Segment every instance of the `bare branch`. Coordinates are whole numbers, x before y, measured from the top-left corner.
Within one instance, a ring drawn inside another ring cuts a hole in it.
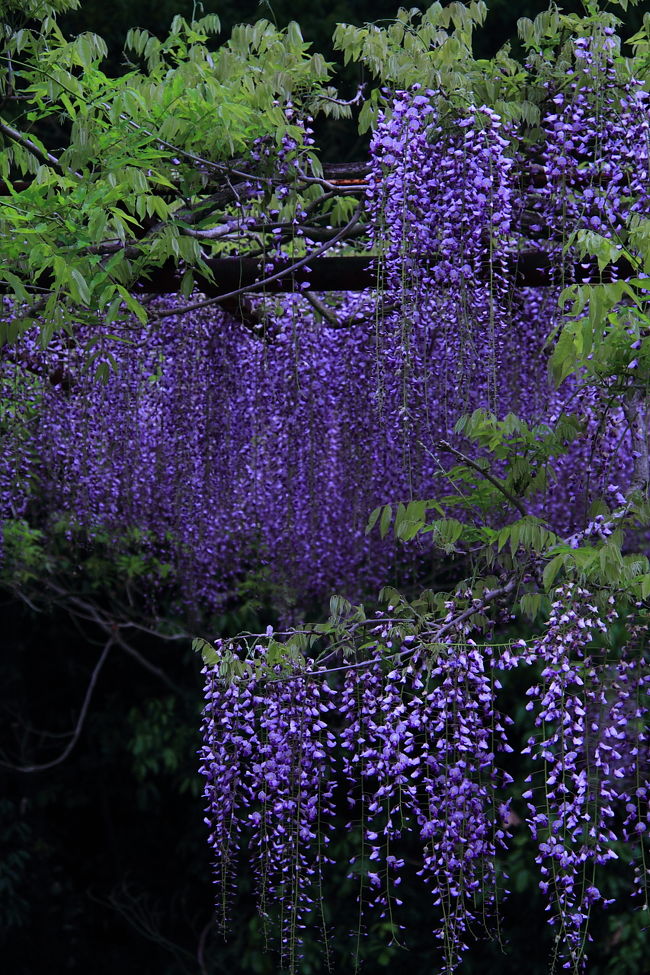
[[[55,604],[66,611],[74,619],[93,623],[105,633],[111,642],[117,645],[125,652],[177,694],[181,694],[181,688],[160,668],[152,663],[126,640],[121,631],[128,628],[143,632],[160,640],[170,641],[181,640],[189,640],[189,633],[165,634],[135,621],[117,619],[113,616],[105,616],[90,602],[68,593],[60,586],[50,580],[46,584],[48,589],[56,595]],[[19,591],[17,595],[27,603],[34,611],[38,611],[37,607],[25,598],[24,593]]]
[[[157,677],[168,687],[176,693],[180,693],[180,689],[162,669],[153,664],[125,640],[120,631],[123,625],[110,618],[105,617],[90,603],[77,597],[72,596],[67,599],[67,609],[71,614],[95,623],[106,633],[110,634],[110,638],[125,652],[134,658],[146,669]],[[71,610],[70,606],[78,608]]]
[[[260,280],[244,286],[225,294],[201,301],[193,303],[182,308],[176,308],[160,313],[150,320],[154,322],[170,316],[179,316],[192,311],[216,305],[226,300],[249,291],[261,289],[266,285],[288,276],[325,252],[341,240],[357,223],[361,214],[361,208],[358,207],[351,219],[335,236],[315,250],[301,259],[278,272]]]
[[[138,651],[133,647],[120,635],[118,630],[115,634],[114,639],[116,644],[126,653],[131,656],[144,668],[154,675],[166,685],[169,689],[174,691],[176,694],[180,693],[180,689],[162,669],[153,664]]]
[[[312,291],[305,291],[303,294],[306,299],[318,313],[323,317],[330,327],[338,329],[346,329],[355,326],[357,327],[367,323],[369,319],[367,315],[360,313],[341,319],[337,317],[333,309],[322,301]],[[381,307],[382,314],[387,314],[398,309],[399,305],[395,303],[388,303]]]
[[[106,643],[92,673],[84,698],[76,725],[69,743],[58,757],[48,762],[36,765],[26,766],[17,766],[0,760],[0,764],[15,771],[29,773],[43,771],[62,763],[69,756],[76,744],[81,734],[95,686],[100,672],[115,641],[112,635]]]
[[[342,324],[333,311],[312,292],[304,291],[304,297],[331,327],[336,328],[342,327]]]

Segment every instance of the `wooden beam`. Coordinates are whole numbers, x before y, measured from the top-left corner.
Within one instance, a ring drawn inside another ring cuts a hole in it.
[[[214,258],[206,261],[214,276],[214,282],[196,274],[197,287],[210,298],[241,289],[255,293],[277,294],[307,290],[315,292],[359,292],[377,287],[377,258],[370,256],[337,256],[314,259],[309,266],[290,272],[291,262],[277,263],[273,268],[273,274],[286,268],[287,275],[261,288],[256,282],[269,275],[258,260],[253,258]],[[572,283],[596,283],[635,277],[639,272],[625,258],[601,273],[595,260],[590,260],[562,269],[555,258],[544,252],[531,250],[519,254],[504,270],[507,275],[511,275],[516,287],[557,287]],[[179,293],[182,274],[172,261],[167,261],[163,266],[149,271],[146,277],[138,282],[135,290],[140,293],[161,294]]]

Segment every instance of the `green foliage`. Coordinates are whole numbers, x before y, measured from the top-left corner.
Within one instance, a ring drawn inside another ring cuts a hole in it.
[[[633,975],[637,972],[642,970],[647,963],[648,952],[647,945],[647,910],[641,910],[635,906],[624,914],[617,914],[609,918],[607,927],[610,944],[623,947],[619,950],[613,951],[605,964],[595,964],[594,971],[595,975],[601,972],[610,975]]]
[[[132,292],[132,283],[169,260],[184,265],[183,290],[189,295],[197,273],[211,281],[208,257],[260,248],[260,237],[234,241],[219,232],[220,224],[236,215],[235,198],[216,202],[228,181],[245,171],[254,141],[265,140],[277,147],[286,135],[298,141],[293,158],[317,178],[321,165],[287,106],[302,119],[319,114],[342,118],[352,113],[331,85],[332,65],[318,52],[312,53],[295,21],[280,29],[266,20],[236,26],[227,42],[216,45],[222,22],[216,14],[175,16],[166,37],[136,26],[126,34],[123,71],[117,76],[105,71],[107,42],[88,30],[68,39],[58,25],[57,12],[78,6],[74,3],[40,4],[32,0],[26,5],[4,4],[0,43],[0,95],[11,95],[0,123],[0,233],[4,239],[0,283],[22,308],[22,317],[2,326],[0,342],[12,342],[33,320],[41,321],[43,343],[72,320],[115,320],[123,307],[144,322],[148,312]],[[475,32],[484,27],[488,8],[482,0],[433,4],[424,11],[401,9],[392,23],[337,26],[333,43],[347,65],[359,65],[373,80],[358,113],[359,131],[365,132],[387,106],[384,87],[409,88],[414,82],[439,93],[440,117],[452,119],[468,104],[488,104],[504,117],[524,121],[523,141],[536,139],[541,106],[564,77],[576,35],[600,37],[617,18],[589,2],[582,14],[562,13],[553,6],[532,20],[520,20],[520,37],[531,67],[525,68],[504,45],[491,60],[474,57]],[[289,179],[289,196],[280,200],[268,170],[268,191],[259,209],[275,207],[284,222],[320,198],[323,186]],[[618,58],[622,80],[647,61],[648,23],[632,39],[636,60]],[[351,214],[352,200],[336,194],[327,204],[334,226],[342,225]],[[579,242],[607,262],[609,245],[592,233]],[[647,220],[631,230],[630,247],[648,237]],[[572,340],[570,331],[560,339],[559,357]],[[304,253],[304,242],[289,245],[298,257]],[[570,357],[563,357],[557,376],[569,369]],[[99,375],[105,377],[111,363],[98,363]],[[32,289],[35,282],[45,291],[37,298]]]
[[[1,527],[2,557],[0,561],[0,584],[25,592],[33,592],[37,599],[47,594],[52,596],[57,592],[76,591],[80,597],[101,597],[110,599],[114,604],[133,604],[137,597],[146,603],[152,588],[157,590],[157,597],[163,604],[174,589],[172,564],[150,554],[147,533],[135,526],[125,532],[121,538],[116,538],[101,529],[88,531],[75,524],[74,520],[61,519],[49,525],[47,533],[33,527],[23,519],[5,519]]]
[[[386,27],[371,23],[361,28],[346,24],[337,25],[334,35],[335,48],[342,52],[346,64],[352,61],[361,63],[378,82],[393,89],[407,89],[416,83],[427,89],[440,90],[455,103],[459,101],[466,104],[479,92],[474,89],[494,81],[485,79],[485,62],[476,62],[471,54],[474,30],[484,24],[488,8],[482,0],[472,0],[468,4],[454,2],[446,6],[436,2],[423,13],[413,7],[409,12],[403,8],[398,12],[395,22]],[[379,88],[371,91],[360,112],[359,121],[360,132],[364,132],[374,124],[380,108],[385,107]],[[498,57],[494,72],[495,79],[501,68],[507,68],[512,77],[516,67],[504,51]]]
[[[549,363],[549,372],[556,385],[562,383],[568,376],[579,372],[591,383],[613,391],[625,392],[630,386],[630,380],[646,385],[649,379],[650,333],[650,289],[646,278],[635,278],[630,280],[596,285],[571,285],[562,292],[561,301],[571,302],[570,319],[551,340],[553,347]],[[616,249],[613,253],[609,252],[604,256],[603,268],[621,255]],[[584,240],[591,246],[589,252],[600,260],[604,253],[600,247]]]
[[[214,50],[211,44],[220,27],[215,14],[190,21],[177,15],[164,41],[142,29],[129,30],[126,40],[127,71],[116,79],[101,69],[108,50],[102,38],[87,32],[67,41],[51,14],[36,28],[15,26],[7,19],[0,40],[0,76],[5,87],[26,103],[26,109],[13,123],[0,118],[0,233],[4,241],[0,280],[23,308],[25,318],[6,326],[0,341],[9,342],[32,320],[30,284],[38,280],[48,289],[38,304],[45,345],[53,331],[63,328],[72,308],[77,320],[115,319],[122,303],[143,322],[147,312],[132,293],[131,283],[167,260],[186,262],[190,285],[192,268],[211,278],[204,258],[232,246],[205,232],[236,212],[236,198],[215,214],[198,207],[202,193],[219,187],[231,170],[224,164],[243,165],[256,139],[278,147],[286,135],[296,140],[304,165],[319,168],[316,158],[304,142],[304,132],[285,110],[290,102],[303,116],[333,107],[329,66],[319,54],[311,55],[296,23],[279,32],[268,20],[235,28],[228,43]],[[42,135],[54,129],[60,133],[64,151],[50,152]],[[282,206],[282,216],[295,212],[301,198],[296,188]],[[322,191],[317,187],[305,191],[307,200]]]
[[[455,431],[475,444],[482,453],[475,459],[466,457],[446,443],[440,445],[441,451],[450,450],[463,461],[444,473],[454,491],[437,499],[413,501],[396,506],[394,528],[397,538],[407,541],[422,533],[433,533],[435,542],[447,552],[455,551],[456,542],[472,547],[481,542],[496,545],[499,553],[508,542],[513,552],[520,547],[542,549],[556,537],[538,519],[525,515],[513,526],[506,526],[497,533],[480,523],[448,517],[445,512],[450,508],[459,508],[468,514],[478,510],[483,514],[520,506],[523,499],[534,497],[545,489],[553,477],[552,461],[566,453],[567,448],[583,431],[578,417],[562,414],[552,427],[547,424],[530,426],[512,413],[501,420],[488,411],[480,409],[458,420]],[[393,506],[386,505],[373,510],[366,530],[371,531],[379,518],[381,537],[387,535],[393,516]],[[442,516],[432,523],[426,521],[426,511],[433,511]]]
[[[192,728],[183,721],[176,697],[169,696],[162,698],[152,698],[140,706],[131,708],[128,715],[128,723],[132,734],[127,746],[132,758],[133,775],[140,785],[139,802],[146,803],[145,792],[155,788],[153,780],[163,775],[171,777],[180,793],[189,792],[197,797],[200,790],[200,784],[196,777],[188,774],[188,758],[195,750],[195,736]]]
[[[486,592],[499,590],[495,570],[507,576],[517,594],[512,606],[515,612],[534,621],[548,605],[548,600],[561,581],[574,580],[598,593],[596,599],[604,605],[612,592],[620,602],[631,605],[650,598],[650,562],[644,554],[626,551],[628,537],[650,524],[650,506],[644,493],[631,491],[625,503],[612,511],[601,499],[594,502],[588,515],[610,525],[607,533],[590,539],[562,538],[543,518],[529,514],[524,503],[544,491],[554,478],[554,462],[583,431],[578,417],[562,414],[553,426],[546,424],[531,426],[511,413],[501,420],[488,411],[479,410],[459,420],[455,428],[481,452],[475,458],[466,456],[446,443],[439,445],[461,458],[461,462],[444,473],[454,491],[435,499],[379,506],[371,514],[365,531],[369,532],[377,527],[384,538],[392,526],[396,537],[405,543],[427,534],[444,557],[457,557],[459,565],[471,563],[472,576],[459,584],[458,591],[466,589],[479,604]],[[470,621],[480,629],[487,625],[487,619],[479,611]],[[445,603],[441,594],[434,604],[439,611]],[[459,517],[449,517],[448,510],[457,510]],[[436,516],[432,522],[426,515],[432,511]],[[509,520],[516,511],[520,517]]]
[[[17,519],[3,523],[2,530],[3,560],[0,564],[1,570],[0,578],[10,580],[13,585],[23,586],[42,577],[44,568],[44,551],[43,547],[44,537],[43,532],[29,526],[25,521]]]
[[[24,925],[30,913],[27,901],[30,863],[32,856],[30,849],[31,831],[17,804],[4,796],[0,801],[0,882],[0,926],[4,932]]]
[[[242,659],[240,652],[240,640],[229,643],[218,652],[212,644],[201,638],[195,638],[192,643],[192,649],[201,654],[204,664],[209,667],[218,667],[219,676],[228,683],[237,680],[265,679],[272,680],[303,669],[305,665],[305,654],[310,642],[304,633],[293,633],[288,639],[280,641],[274,638],[270,627],[265,644],[265,659],[254,658],[256,643],[247,648],[253,659]],[[317,625],[314,633],[320,633]]]

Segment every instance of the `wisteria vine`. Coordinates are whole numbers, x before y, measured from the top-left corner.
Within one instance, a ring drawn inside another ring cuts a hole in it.
[[[456,420],[481,408],[534,424],[532,442],[572,411],[585,435],[542,460],[518,493],[506,486],[506,448],[491,470],[484,456],[470,457],[456,484],[459,534],[440,547],[467,567],[475,550],[454,548],[467,521],[487,533],[496,594],[512,596],[519,582],[553,596],[543,631],[500,647],[492,637],[511,623],[509,609],[469,593],[452,592],[428,639],[421,627],[393,639],[381,622],[360,645],[332,660],[279,652],[272,642],[214,641],[206,668],[201,761],[219,921],[225,930],[231,917],[238,860],[250,858],[261,918],[279,941],[282,965],[299,971],[304,929],[315,922],[329,940],[320,891],[332,862],[329,843],[342,802],[359,847],[348,866],[358,894],[357,949],[365,919],[375,914],[399,942],[404,882],[412,866],[429,896],[445,974],[456,970],[477,928],[498,926],[499,900],[508,893],[499,858],[508,845],[511,804],[520,798],[509,769],[512,718],[500,709],[500,674],[530,667],[528,699],[532,728],[522,753],[531,770],[523,798],[560,963],[576,973],[584,966],[591,914],[608,906],[600,881],[622,841],[633,849],[633,884],[647,912],[648,664],[645,627],[627,616],[607,586],[574,579],[628,514],[629,494],[648,489],[647,381],[638,380],[647,337],[631,310],[609,373],[593,353],[552,389],[542,349],[552,357],[570,323],[588,326],[595,300],[558,305],[561,288],[572,284],[581,261],[588,271],[620,251],[644,275],[638,228],[650,209],[648,94],[640,81],[618,81],[614,34],[607,28],[599,39],[578,38],[562,90],[548,84],[538,109],[543,161],[531,163],[528,125],[482,104],[452,105],[420,86],[389,94],[373,135],[364,234],[377,260],[377,293],[328,297],[259,295],[248,310],[257,327],[224,310],[175,315],[176,303],[159,304],[155,331],[128,320],[120,337],[82,325],[43,351],[34,332],[0,354],[3,421],[0,463],[0,516],[5,526],[32,525],[49,540],[48,559],[62,536],[85,552],[100,542],[125,558],[137,546],[150,592],[174,590],[174,608],[218,612],[247,585],[271,584],[278,615],[293,622],[334,588],[359,597],[392,573],[415,581],[414,553],[431,568],[432,541],[420,530],[411,550],[365,530],[369,512],[389,499],[437,502],[447,489],[449,462],[465,456]],[[586,560],[557,586],[537,553],[513,540],[507,569],[498,535],[513,509],[555,544],[556,559],[579,550]],[[545,292],[518,284],[518,268],[532,237],[557,278]],[[277,152],[263,139],[251,151],[256,163],[272,158],[282,175],[298,172],[297,142],[287,137]],[[252,181],[224,233],[253,227],[246,200],[262,200],[265,185]],[[501,493],[492,513],[466,499],[481,474]],[[102,385],[86,367],[83,351],[92,337],[100,364],[113,363]],[[265,268],[291,253],[275,234]],[[266,215],[272,227],[283,205],[281,187]],[[486,613],[490,639],[480,643],[477,618]],[[512,424],[507,446],[525,438]],[[437,558],[433,570],[445,572],[451,559]],[[604,562],[624,556],[603,546]],[[7,301],[6,319],[19,314]]]
[[[577,259],[580,234],[598,232],[618,242],[622,225],[648,208],[648,128],[646,92],[629,82],[621,94],[610,71],[596,90],[573,81],[574,96],[556,96],[544,120],[546,164],[543,187],[523,179],[522,132],[488,108],[470,106],[461,117],[441,118],[433,93],[418,90],[398,94],[374,133],[367,193],[370,245],[380,252],[381,304],[371,295],[340,295],[327,314],[353,324],[337,328],[300,294],[256,301],[262,325],[252,331],[221,310],[175,316],[173,301],[151,333],[133,322],[117,341],[83,326],[43,351],[36,332],[23,336],[19,350],[4,349],[0,372],[4,400],[24,402],[29,416],[3,426],[0,501],[3,521],[26,519],[52,537],[62,531],[88,545],[100,535],[128,553],[131,532],[156,561],[146,583],[171,579],[184,604],[203,611],[221,608],[252,568],[273,567],[277,603],[285,602],[288,617],[334,589],[355,597],[382,583],[396,560],[408,574],[411,556],[364,532],[368,512],[384,500],[436,496],[447,457],[440,441],[458,442],[452,429],[459,416],[482,406],[502,416],[510,411],[531,422],[555,422],[565,409],[581,416],[586,433],[558,463],[558,483],[533,505],[563,531],[575,531],[593,498],[604,495],[609,484],[626,484],[634,464],[633,419],[626,417],[610,381],[583,386],[571,376],[555,391],[546,380],[542,347],[563,323],[556,292],[516,286],[517,260],[534,232],[558,266],[558,287],[569,280],[564,266]],[[115,365],[103,386],[84,365],[84,347],[91,334],[97,362]],[[583,156],[596,140],[599,157],[586,167]],[[281,146],[280,165],[288,167],[292,145]],[[38,411],[29,403],[36,380]],[[271,247],[268,266],[284,251]],[[8,321],[18,313],[6,305]],[[586,112],[595,100],[598,115]]]

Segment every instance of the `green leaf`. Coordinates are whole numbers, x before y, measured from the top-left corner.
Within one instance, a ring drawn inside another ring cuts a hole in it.
[[[371,513],[368,520],[365,530],[365,534],[368,536],[376,524],[382,510],[382,506],[377,506]]]
[[[542,605],[543,598],[541,594],[537,593],[526,593],[520,598],[519,603],[521,610],[531,621],[535,620],[539,613]]]
[[[555,556],[546,566],[543,573],[543,584],[546,590],[550,590],[558,574],[565,564],[566,558],[566,554],[562,553]]]
[[[90,304],[91,297],[89,288],[86,281],[81,273],[78,269],[74,268],[70,272],[70,276],[76,287],[72,289],[73,297],[77,300],[86,305]]]
[[[147,322],[148,318],[146,310],[131,294],[127,289],[118,284],[117,289],[123,300],[127,306],[137,317],[143,325]]]
[[[0,279],[4,280],[12,286],[17,298],[20,302],[29,303],[29,296],[22,281],[13,273],[6,269],[2,269],[0,272]]]
[[[392,507],[390,504],[386,504],[383,508],[380,521],[380,534],[382,539],[385,538],[390,526],[392,518]]]
[[[213,667],[220,666],[222,662],[222,658],[217,652],[213,645],[207,641],[201,638],[195,638],[192,642],[192,650],[202,655],[204,663],[207,667]]]

